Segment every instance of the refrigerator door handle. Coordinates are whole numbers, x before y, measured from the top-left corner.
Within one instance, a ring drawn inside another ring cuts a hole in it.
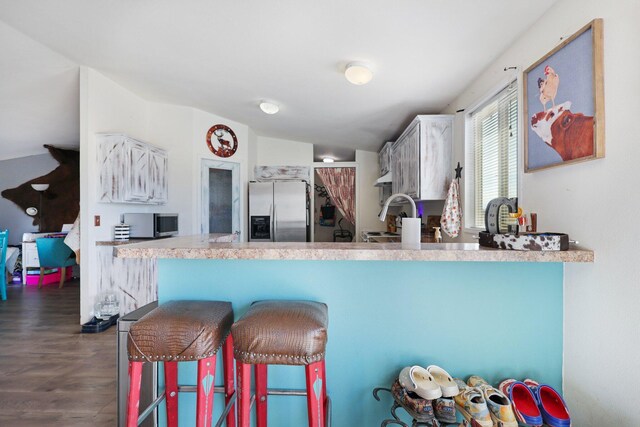
[[[277,206],[275,203],[273,206],[273,236],[272,241],[274,242],[278,241],[276,240],[277,232]]]

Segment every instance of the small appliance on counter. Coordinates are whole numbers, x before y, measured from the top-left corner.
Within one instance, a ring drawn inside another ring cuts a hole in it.
[[[123,213],[122,223],[129,225],[130,229],[129,237],[137,239],[140,238],[158,238],[176,236],[178,233],[178,214],[158,213]]]

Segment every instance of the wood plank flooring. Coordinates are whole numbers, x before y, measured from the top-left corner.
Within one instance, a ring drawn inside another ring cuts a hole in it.
[[[8,286],[8,300],[0,302],[0,426],[113,426],[117,425],[116,402],[116,326],[100,334],[81,334],[79,323],[79,281],[70,281],[60,290],[57,285],[46,285],[39,291],[36,286]]]

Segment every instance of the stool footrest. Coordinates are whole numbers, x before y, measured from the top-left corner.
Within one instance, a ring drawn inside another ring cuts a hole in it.
[[[159,405],[167,396],[164,390],[154,401],[141,412],[138,418],[137,424],[140,425]],[[214,427],[221,427],[224,422],[225,417],[228,415],[237,398],[235,390],[229,397],[229,402],[227,403],[223,412]],[[187,385],[178,385],[178,392],[197,392],[197,386]],[[225,387],[223,386],[213,386],[214,393],[226,394]]]

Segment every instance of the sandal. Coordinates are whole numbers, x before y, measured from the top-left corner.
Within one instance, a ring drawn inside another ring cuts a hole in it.
[[[451,377],[449,373],[443,369],[435,365],[431,365],[427,367],[427,371],[432,375],[436,382],[441,388],[443,397],[451,397],[456,396],[459,392],[459,388]]]
[[[442,396],[442,390],[433,377],[427,370],[419,366],[416,365],[411,367],[406,367],[401,371],[398,379],[401,386],[410,391],[425,399],[432,400],[436,399]]]

